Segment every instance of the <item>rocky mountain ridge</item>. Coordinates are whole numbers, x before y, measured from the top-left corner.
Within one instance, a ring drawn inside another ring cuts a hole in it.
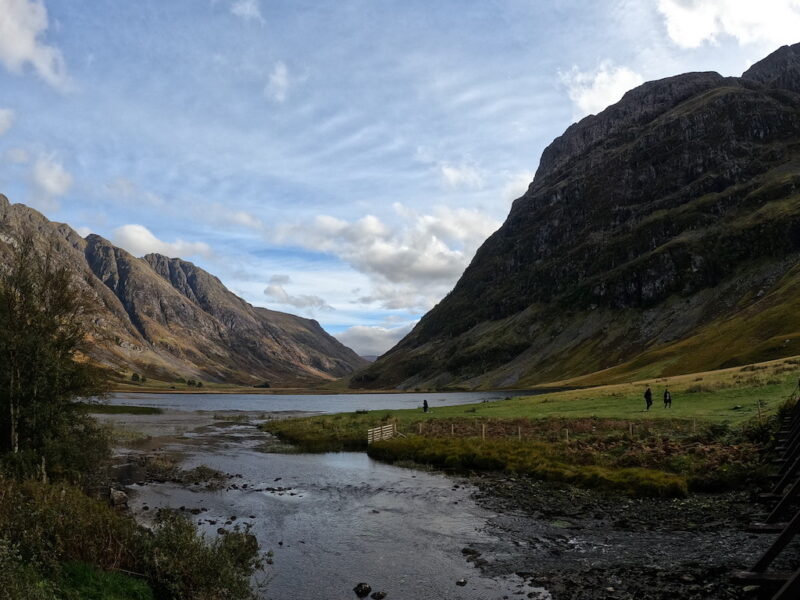
[[[592,381],[616,381],[633,377],[686,372],[800,353],[800,323],[794,315],[795,289],[800,293],[800,274],[796,265],[800,252],[800,45],[783,47],[736,78],[712,73],[691,73],[642,84],[604,111],[573,124],[544,150],[534,179],[526,193],[514,203],[505,224],[483,244],[455,287],[398,345],[354,379],[354,385],[365,387],[515,386],[583,378],[602,370]]]
[[[44,249],[52,244],[58,258],[74,272],[76,283],[95,299],[98,309],[95,325],[100,334],[92,358],[121,372],[131,371],[158,379],[192,378],[207,381],[258,384],[268,381],[273,385],[301,385],[320,380],[342,377],[365,365],[365,361],[324,331],[316,321],[253,306],[227,290],[219,279],[189,262],[156,254],[137,258],[94,233],[84,239],[67,225],[51,222],[38,212],[21,204],[12,204],[0,194],[0,262],[7,259],[11,244],[22,235],[31,234],[39,248]]]

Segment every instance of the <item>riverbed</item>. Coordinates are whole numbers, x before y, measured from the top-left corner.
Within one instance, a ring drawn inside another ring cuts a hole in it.
[[[202,425],[175,438],[160,439],[159,451],[181,455],[183,469],[205,465],[233,476],[222,490],[171,483],[152,483],[130,485],[130,507],[141,522],[150,523],[159,508],[181,509],[210,537],[235,527],[249,527],[264,551],[272,551],[274,563],[263,574],[268,580],[264,597],[286,600],[317,598],[355,598],[353,587],[360,582],[368,583],[374,592],[386,592],[387,598],[498,599],[513,595],[546,599],[550,595],[515,574],[484,575],[462,550],[484,542],[502,543],[487,533],[487,523],[497,515],[478,506],[472,497],[476,489],[467,482],[439,474],[381,464],[360,453],[294,454],[272,453],[276,440],[253,425],[224,422]],[[139,425],[146,430],[146,423],[139,418]]]

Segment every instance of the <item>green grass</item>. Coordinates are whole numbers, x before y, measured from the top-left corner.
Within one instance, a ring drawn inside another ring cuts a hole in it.
[[[64,597],[71,600],[153,600],[153,592],[146,582],[122,573],[100,571],[87,563],[71,562],[63,566],[60,586]]]
[[[370,446],[370,455],[390,462],[410,460],[447,468],[502,470],[639,495],[679,495],[689,490],[715,491],[755,484],[766,474],[756,445],[767,440],[777,412],[796,388],[798,360],[786,359],[769,363],[698,374],[558,392],[469,405],[437,406],[435,393],[427,397],[432,410],[382,410],[273,421],[263,424],[262,428],[308,452],[367,450],[366,429],[393,423],[406,438]],[[655,402],[649,413],[644,410],[645,382],[652,386]],[[672,409],[664,409],[661,395],[667,384],[673,396]]]
[[[157,407],[135,406],[114,405],[90,403],[80,403],[86,407],[89,413],[94,414],[122,414],[145,415],[154,415],[163,414],[163,410]]]

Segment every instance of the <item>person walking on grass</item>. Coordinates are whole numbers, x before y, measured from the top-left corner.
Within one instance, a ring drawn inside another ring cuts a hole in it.
[[[668,388],[665,387],[664,396],[663,394],[664,408],[666,408],[664,409],[671,408],[671,403],[672,401],[671,394],[668,389]]]
[[[429,406],[427,401],[426,398],[423,402],[423,412],[427,413],[429,409]]]
[[[649,411],[653,403],[651,387],[648,384],[644,393],[644,397],[646,404],[646,411]]]

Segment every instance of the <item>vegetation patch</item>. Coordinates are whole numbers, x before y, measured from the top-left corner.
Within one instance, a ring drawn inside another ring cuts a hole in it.
[[[485,441],[473,439],[412,438],[397,438],[372,444],[368,452],[371,457],[389,462],[400,461],[413,461],[449,469],[503,471],[532,476],[543,480],[565,482],[589,488],[616,490],[632,496],[680,497],[685,496],[688,490],[686,479],[682,476],[651,469],[637,468],[612,469],[601,466],[572,464],[561,460],[547,444],[524,443],[516,441]]]
[[[156,415],[163,414],[163,410],[157,407],[137,406],[113,405],[97,403],[79,403],[79,405],[91,414],[121,414],[144,415]]]

